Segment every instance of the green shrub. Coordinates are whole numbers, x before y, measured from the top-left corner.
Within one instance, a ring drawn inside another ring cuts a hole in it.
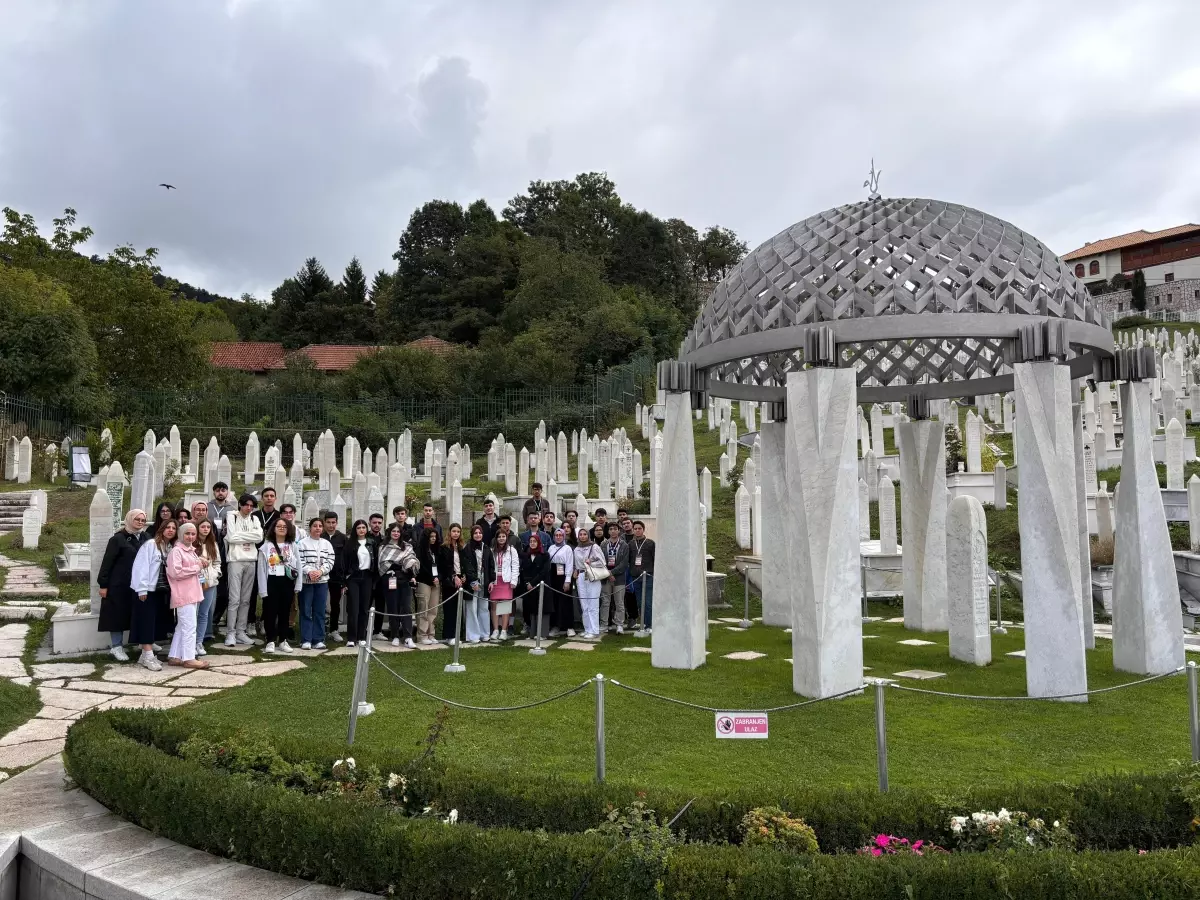
[[[805,823],[803,819],[792,817],[777,807],[761,807],[750,810],[742,820],[743,846],[765,846],[778,850],[802,853],[818,853],[819,849],[817,838],[812,828]]]
[[[629,880],[630,856],[637,851],[602,834],[565,834],[445,824],[435,820],[406,818],[382,809],[339,799],[312,796],[280,786],[228,774],[163,752],[166,745],[183,745],[188,731],[161,714],[116,710],[85,715],[68,733],[65,755],[68,772],[84,790],[121,816],[180,843],[277,872],[359,890],[420,897],[424,900],[477,897],[535,900],[578,896],[616,898],[737,898],[743,900],[788,897],[835,900],[901,897],[971,900],[1018,897],[1034,900],[1085,900],[1100,896],[1113,900],[1193,898],[1200,873],[1200,850],[1194,848],[1141,855],[1130,853],[953,854],[924,857],[897,855],[883,858],[788,854],[767,849],[689,844],[673,848],[654,886]],[[137,735],[156,737],[156,746],[137,740]]]

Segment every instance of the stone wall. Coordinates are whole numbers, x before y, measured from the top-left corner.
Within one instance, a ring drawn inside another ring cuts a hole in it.
[[[1155,285],[1148,285],[1146,291],[1146,315],[1157,312],[1178,312],[1183,319],[1189,313],[1200,314],[1200,279],[1186,279]],[[1132,308],[1132,292],[1128,290],[1110,292],[1096,296],[1095,300],[1100,310],[1112,316],[1113,320],[1137,313]]]

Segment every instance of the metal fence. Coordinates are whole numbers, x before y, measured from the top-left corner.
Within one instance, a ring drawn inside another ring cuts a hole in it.
[[[27,436],[34,441],[59,441],[68,436],[77,443],[83,440],[84,428],[73,421],[64,410],[43,401],[0,392],[0,441],[6,441],[11,435],[20,438]]]

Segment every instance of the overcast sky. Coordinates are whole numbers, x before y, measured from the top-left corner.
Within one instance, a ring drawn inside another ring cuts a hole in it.
[[[607,170],[625,200],[665,218],[731,227],[753,246],[819,210],[866,198],[862,183],[874,155],[884,196],[923,196],[967,204],[1010,220],[1062,253],[1103,236],[1200,220],[1200,3],[1195,0],[1065,0],[995,3],[931,0],[841,3],[753,0],[378,0],[0,0],[0,203],[35,215],[43,227],[67,205],[96,230],[97,253],[123,242],[159,247],[165,272],[223,294],[263,296],[314,254],[336,275],[355,253],[369,273],[386,266],[412,210],[427,199],[489,200],[497,211],[532,179],[569,178],[582,171]]]

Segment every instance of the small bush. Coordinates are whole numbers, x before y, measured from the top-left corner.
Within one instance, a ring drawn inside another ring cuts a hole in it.
[[[813,829],[806,824],[803,819],[792,817],[777,807],[759,807],[748,812],[742,821],[743,846],[766,846],[778,850],[801,853],[819,853],[818,841]]]
[[[1073,839],[1069,830],[1059,819],[1049,825],[1042,819],[1021,811],[1010,812],[1002,807],[999,812],[979,811],[968,815],[951,817],[950,824],[956,850],[980,852],[989,850],[1012,851],[1031,851],[1057,849],[1073,850]]]
[[[1090,544],[1090,554],[1092,566],[1109,566],[1113,565],[1115,550],[1115,542],[1113,538],[1092,538]]]

